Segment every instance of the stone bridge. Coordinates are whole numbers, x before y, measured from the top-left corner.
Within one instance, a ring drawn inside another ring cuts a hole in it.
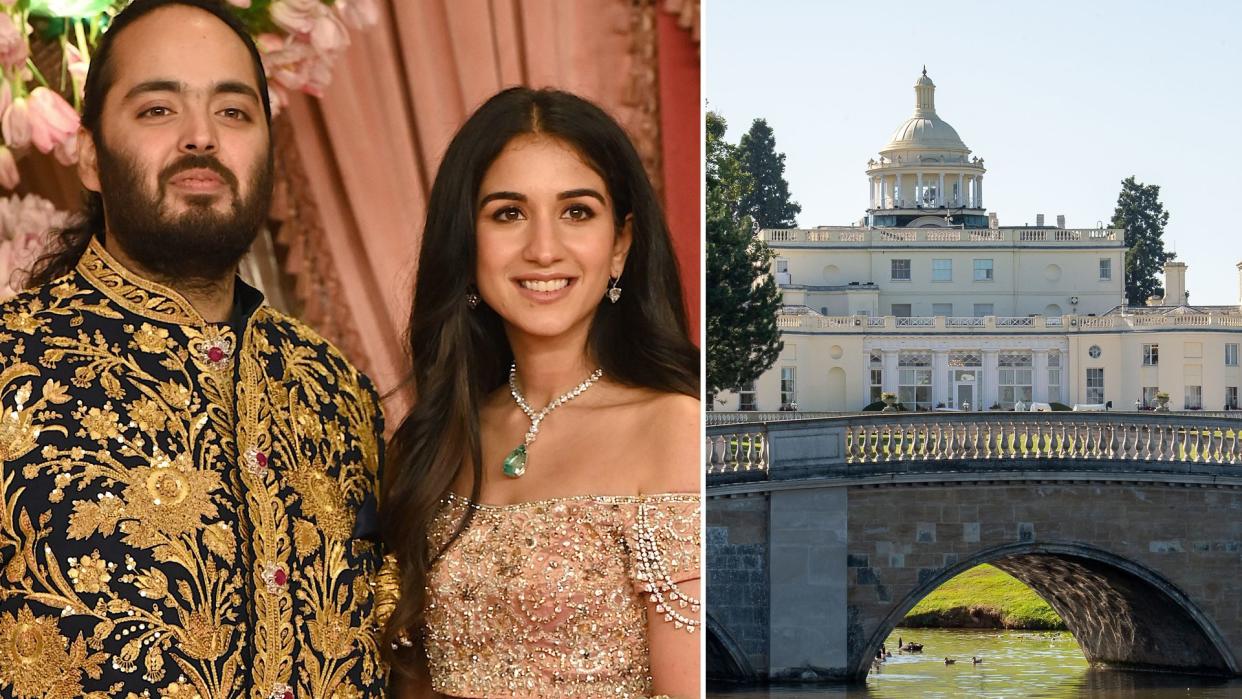
[[[1144,413],[1058,413],[898,414],[871,414],[708,427],[708,619],[708,676],[757,680],[863,679],[880,644],[918,601],[952,577],[980,563],[992,563],[1030,586],[1063,617],[1088,659],[1094,666],[1238,675],[1242,667],[1242,419]]]

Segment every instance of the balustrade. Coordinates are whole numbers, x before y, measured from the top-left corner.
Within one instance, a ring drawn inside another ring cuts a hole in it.
[[[834,226],[828,226],[810,229],[763,229],[760,234],[766,242],[775,244],[794,243],[832,243],[836,242],[892,244],[897,243],[921,243],[928,242],[943,243],[1014,242],[1081,244],[1097,244],[1102,241],[1123,242],[1122,230],[1116,229],[974,229],[952,228],[891,228],[887,227],[869,228]]]
[[[821,435],[827,427],[838,435],[841,452],[825,463],[870,464],[905,462],[953,462],[956,470],[962,462],[1027,461],[1045,464],[1040,468],[1062,468],[1054,462],[1145,462],[1242,466],[1242,420],[1182,414],[1066,414],[1051,413],[952,415],[921,415],[859,414],[818,417],[813,414],[783,413],[801,421],[797,425],[769,422],[712,426],[708,428],[706,473],[766,472],[770,465],[772,432],[813,428]]]

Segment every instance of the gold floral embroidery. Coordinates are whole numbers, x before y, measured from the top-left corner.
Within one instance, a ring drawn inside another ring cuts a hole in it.
[[[24,605],[14,614],[0,613],[0,689],[10,688],[15,696],[24,699],[70,699],[81,694],[81,675],[97,673],[104,658],[99,654],[88,654],[83,640],[80,636],[69,643],[62,637],[54,619],[35,615]]]
[[[374,575],[382,557],[373,542],[352,539],[356,512],[375,491],[381,423],[375,390],[328,344],[304,326],[264,307],[252,313],[244,333],[204,323],[183,298],[127,272],[93,243],[74,274],[0,304],[0,697],[266,697],[273,687],[288,686],[298,697],[381,696],[385,680],[375,644]],[[264,466],[250,471],[243,462],[262,453]]]
[[[178,295],[159,285],[144,279],[128,271],[112,257],[96,239],[92,239],[77,268],[86,280],[112,298],[117,304],[135,314],[171,323],[200,326],[205,323],[190,304]]]

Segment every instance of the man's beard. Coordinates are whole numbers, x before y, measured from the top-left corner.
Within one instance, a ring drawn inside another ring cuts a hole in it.
[[[140,168],[127,153],[110,151],[102,142],[97,147],[101,191],[108,228],[107,232],[134,262],[163,281],[215,282],[229,274],[248,250],[266,220],[270,207],[272,188],[272,157],[270,151],[252,173],[246,199],[240,197],[237,177],[214,157],[194,154],[183,156],[158,174],[158,190],[152,195],[146,189]],[[209,169],[224,180],[232,197],[232,205],[228,211],[220,212],[213,207],[221,195],[185,195],[186,211],[170,215],[166,190],[169,180],[178,173],[197,168]]]

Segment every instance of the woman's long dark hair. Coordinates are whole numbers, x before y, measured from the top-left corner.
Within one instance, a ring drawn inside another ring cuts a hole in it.
[[[245,45],[250,55],[265,115],[270,126],[271,111],[267,82],[260,53],[248,31],[240,19],[219,0],[134,0],[112,19],[94,51],[84,85],[81,124],[87,133],[83,137],[94,138],[97,149],[104,148],[101,126],[103,106],[107,93],[115,81],[115,70],[110,58],[114,44],[125,28],[141,17],[155,10],[172,5],[188,6],[210,13],[231,29]],[[74,269],[93,237],[98,236],[102,240],[105,228],[105,216],[102,196],[97,192],[83,190],[84,208],[70,225],[50,233],[47,249],[32,265],[24,286],[31,288],[44,285]]]
[[[610,379],[622,384],[699,397],[699,352],[689,339],[677,265],[661,208],[639,157],[622,128],[596,105],[561,90],[510,88],[491,98],[469,118],[448,146],[432,188],[421,246],[409,334],[417,401],[409,416],[397,428],[389,451],[381,516],[386,546],[398,557],[402,594],[385,630],[384,646],[394,667],[406,673],[416,672],[421,663],[419,636],[430,564],[444,550],[431,551],[427,539],[428,528],[460,467],[473,467],[472,499],[478,501],[481,478],[479,407],[485,397],[505,382],[512,354],[500,317],[484,304],[471,311],[465,302],[476,268],[476,202],[483,175],[509,142],[523,134],[543,134],[569,144],[603,178],[613,202],[617,229],[631,215],[632,241],[623,273],[624,298],[616,305],[601,300],[588,335],[588,351]],[[415,643],[416,652],[393,651],[393,641],[406,632]]]

